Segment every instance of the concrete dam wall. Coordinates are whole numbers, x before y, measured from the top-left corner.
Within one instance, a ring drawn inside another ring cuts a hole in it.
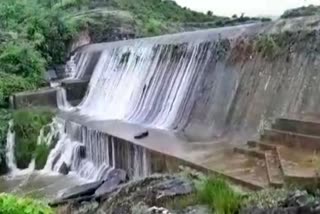
[[[77,52],[69,63],[73,77],[81,79],[90,79],[87,93],[77,109],[81,115],[85,115],[96,120],[119,120],[151,127],[173,131],[191,141],[205,141],[224,136],[230,133],[244,132],[250,134],[255,134],[262,126],[268,126],[273,117],[299,113],[319,113],[319,107],[320,99],[318,95],[320,91],[319,82],[320,75],[319,68],[319,17],[312,17],[307,19],[281,20],[274,23],[257,24],[148,38],[85,46]]]

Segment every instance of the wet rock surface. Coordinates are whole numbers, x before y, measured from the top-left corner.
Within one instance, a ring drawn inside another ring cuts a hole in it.
[[[291,192],[286,199],[282,202],[280,202],[280,206],[276,208],[255,208],[257,207],[242,210],[241,214],[319,214],[320,212],[320,197],[316,195],[312,194],[310,194],[305,190],[298,190]]]
[[[108,175],[106,179],[104,179],[104,183],[95,191],[95,197],[100,197],[106,194],[110,193],[116,189],[117,189],[118,185],[122,183],[126,182],[127,175],[125,171],[120,169],[113,169]]]
[[[97,197],[93,200],[86,202],[74,203],[70,205],[71,207],[72,213],[88,213],[121,214],[154,213],[153,208],[160,208],[158,210],[167,210],[165,204],[169,201],[173,199],[173,197],[185,196],[194,192],[194,188],[193,183],[184,177],[167,175],[154,175],[143,179],[116,186],[118,187],[113,188],[101,185],[99,192],[99,197]],[[180,212],[167,212],[171,213],[187,214],[200,213],[206,214],[206,212],[197,212],[197,210],[206,210],[201,207],[193,207]],[[107,184],[107,181],[103,184]],[[96,206],[98,202],[99,206]]]
[[[60,199],[61,200],[65,200],[69,199],[76,198],[88,195],[92,195],[96,190],[98,188],[103,184],[103,181],[98,181],[96,182],[90,183],[79,186],[78,186],[71,188],[64,193],[62,195]]]
[[[64,162],[60,167],[58,171],[60,174],[67,175],[68,174],[70,170],[66,163]]]

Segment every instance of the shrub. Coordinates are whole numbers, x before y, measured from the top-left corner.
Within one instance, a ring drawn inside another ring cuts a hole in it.
[[[26,90],[35,89],[36,85],[27,79],[24,78],[20,76],[14,74],[10,74],[3,72],[0,71],[0,107],[8,107],[9,103],[9,97],[11,94]]]
[[[241,195],[235,192],[223,179],[219,178],[206,178],[206,179],[197,184],[198,194],[198,198],[201,203],[206,204],[217,214],[233,214],[238,212],[241,207],[242,199]]]
[[[280,189],[274,189],[270,188],[272,189],[267,189],[256,192],[254,192],[248,195],[244,202],[244,206],[248,208],[254,207],[263,208],[272,208],[280,206],[282,202],[286,199],[289,193],[289,190],[284,188]]]
[[[21,41],[17,42],[13,41],[7,44],[2,48],[0,56],[0,65],[1,69],[7,73],[18,75],[26,78],[30,78],[36,82],[38,82],[38,80],[43,74],[45,70],[45,60],[41,56],[41,55],[38,51],[34,50],[32,45],[26,42]]]
[[[47,109],[28,109],[26,110],[20,110],[13,112],[14,126],[14,130],[16,134],[15,155],[17,163],[18,168],[22,169],[27,168],[32,159],[36,157],[38,164],[43,163],[44,161],[45,154],[39,154],[45,150],[43,146],[37,147],[38,146],[37,142],[39,134],[39,130],[45,125],[51,122],[53,116],[53,112]]]
[[[272,59],[279,53],[280,49],[280,48],[275,39],[271,36],[267,35],[268,36],[263,36],[259,37],[255,44],[255,48],[258,52],[262,54],[262,56],[267,58]]]
[[[42,202],[27,198],[19,198],[15,196],[8,194],[0,194],[0,213],[3,214],[52,214],[54,213],[52,209],[47,205]]]

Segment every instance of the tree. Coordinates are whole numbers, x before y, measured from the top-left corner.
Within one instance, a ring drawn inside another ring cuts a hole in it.
[[[209,10],[208,12],[207,10],[207,15],[209,16],[213,16],[213,12]]]

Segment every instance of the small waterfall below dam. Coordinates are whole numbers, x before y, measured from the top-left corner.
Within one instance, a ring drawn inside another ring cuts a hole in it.
[[[92,181],[101,180],[105,179],[112,170],[116,168],[120,168],[125,170],[130,178],[137,178],[142,176],[146,176],[150,174],[150,163],[146,150],[134,145],[129,145],[125,148],[120,148],[126,145],[120,140],[97,131],[93,130],[74,122],[64,120],[60,118],[56,120],[59,131],[59,139],[54,149],[50,153],[45,167],[44,168],[45,171],[52,171],[59,172],[64,165],[68,167],[70,171],[87,180]]]
[[[7,135],[6,150],[6,160],[8,169],[11,174],[15,174],[18,169],[16,165],[15,154],[14,156],[15,138],[15,134],[12,129],[13,129],[13,120],[10,120],[9,122],[9,126]]]

